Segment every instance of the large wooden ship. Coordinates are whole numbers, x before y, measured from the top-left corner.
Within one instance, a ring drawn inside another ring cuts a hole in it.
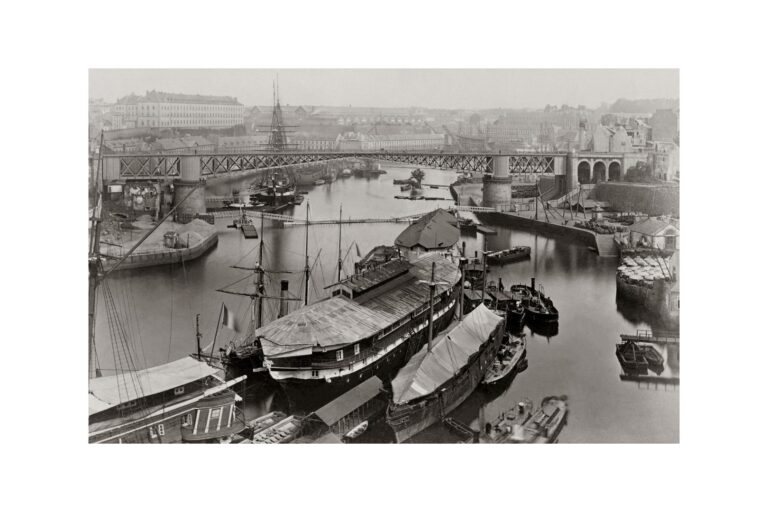
[[[397,442],[403,442],[435,423],[442,420],[465,400],[480,383],[497,354],[505,331],[505,319],[481,303],[450,330],[413,356],[392,381],[392,399],[386,414],[387,422],[394,432]]]
[[[430,252],[410,261],[399,257],[335,283],[330,297],[292,312],[256,330],[255,335],[263,350],[264,364],[271,377],[289,390],[305,390],[315,394],[326,392],[337,394],[375,375],[387,379],[427,342],[429,327],[438,332],[446,328],[452,319],[460,288],[460,274],[457,262],[442,253]],[[430,295],[434,299],[430,308]]]
[[[221,371],[206,362],[189,356],[169,363],[141,370],[94,378],[89,380],[89,443],[184,443],[226,442],[245,428],[243,413],[236,403],[242,399],[230,388],[245,379],[245,375],[225,382],[221,377]]]

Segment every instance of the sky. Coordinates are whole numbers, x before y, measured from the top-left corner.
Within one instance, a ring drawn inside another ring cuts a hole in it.
[[[513,108],[543,108],[546,104],[597,107],[602,103],[611,103],[618,99],[679,98],[679,70],[674,69],[357,69],[89,69],[89,97],[113,101],[132,92],[141,95],[152,89],[167,92],[234,96],[246,106],[272,104],[272,82],[277,78],[281,103],[285,105],[300,105],[449,108],[456,109]]]

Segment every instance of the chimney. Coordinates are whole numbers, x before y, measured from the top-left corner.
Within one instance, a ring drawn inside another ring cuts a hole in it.
[[[288,280],[281,280],[280,285],[280,300],[279,307],[278,318],[285,316],[287,308],[287,301],[285,300],[287,296],[289,283]]]

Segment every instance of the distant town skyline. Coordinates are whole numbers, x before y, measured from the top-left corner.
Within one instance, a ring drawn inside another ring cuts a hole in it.
[[[621,99],[679,98],[679,70],[675,69],[90,69],[89,74],[89,97],[112,102],[131,93],[142,95],[151,90],[189,94],[233,96],[246,106],[272,104],[272,83],[278,79],[281,104],[286,105],[309,105],[400,108],[412,107],[474,110],[500,108],[538,109],[548,105],[581,105],[592,108]]]

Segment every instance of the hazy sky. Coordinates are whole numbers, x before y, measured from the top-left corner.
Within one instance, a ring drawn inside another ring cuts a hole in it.
[[[679,72],[675,69],[549,69],[512,70],[500,69],[296,69],[93,69],[89,73],[89,96],[112,101],[131,92],[143,94],[148,90],[235,96],[244,105],[268,105],[272,103],[272,80],[279,76],[280,103],[291,105],[366,106],[380,107],[481,108],[539,108],[549,104],[597,107],[603,102],[610,103],[620,98],[679,98]]]

